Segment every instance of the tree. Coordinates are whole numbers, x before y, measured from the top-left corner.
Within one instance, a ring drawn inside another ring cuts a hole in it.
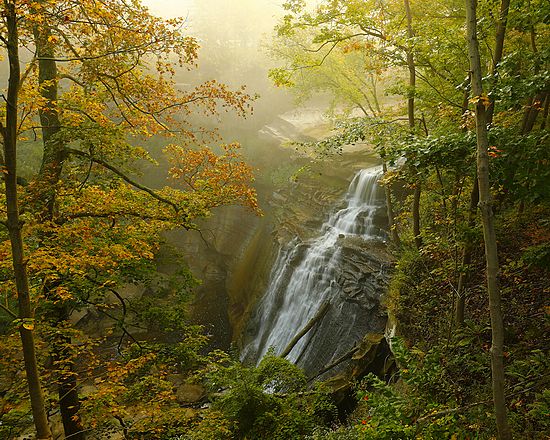
[[[203,116],[216,115],[223,108],[245,116],[252,98],[242,90],[233,91],[213,79],[185,91],[178,90],[173,83],[174,63],[191,70],[196,64],[198,46],[196,40],[183,34],[185,20],[164,20],[153,17],[136,1],[54,1],[22,2],[21,12],[8,31],[19,32],[21,39],[34,53],[18,83],[19,72],[14,69],[12,95],[20,90],[22,99],[18,106],[7,106],[6,112],[10,119],[10,139],[5,144],[5,156],[10,178],[16,179],[14,158],[17,137],[30,130],[42,132],[43,156],[40,168],[28,186],[18,188],[24,204],[26,222],[22,242],[11,254],[21,267],[19,248],[27,250],[27,269],[35,287],[25,308],[19,308],[26,319],[33,307],[50,343],[57,376],[59,400],[66,434],[76,439],[84,437],[78,414],[77,373],[75,369],[79,348],[72,344],[73,333],[67,320],[74,309],[83,307],[90,291],[99,299],[115,286],[133,279],[133,269],[154,256],[160,240],[159,231],[173,227],[195,228],[194,219],[210,215],[210,210],[220,205],[238,203],[258,212],[255,193],[249,186],[253,179],[251,170],[239,157],[237,144],[222,146],[220,155],[206,147],[198,149],[194,145],[216,139],[216,134],[194,126],[190,118],[199,111]],[[167,135],[173,142],[166,150],[172,161],[171,178],[178,187],[150,188],[135,177],[137,162],[150,157],[138,144],[142,140],[161,134]],[[6,184],[6,198],[13,205],[15,179]],[[15,211],[10,209],[10,227],[15,233],[10,242],[17,245]],[[39,431],[39,437],[48,438],[44,427]],[[21,115],[19,124],[15,118],[17,110]],[[35,422],[45,421],[36,413]]]
[[[412,42],[415,36],[412,24],[412,14],[409,0],[404,0],[404,6],[406,14],[407,26],[407,37],[410,42],[405,50],[407,66],[409,73],[409,79],[407,97],[407,115],[409,127],[412,135],[414,135],[416,117],[415,116],[416,68],[414,54],[414,46]],[[414,186],[414,196],[412,212],[413,222],[413,233],[415,244],[418,249],[422,248],[422,243],[420,221],[420,210],[421,188],[420,180],[416,179]]]
[[[498,68],[503,56],[504,43],[506,28],[509,6],[509,0],[504,0],[501,4],[500,13],[496,25],[495,46],[490,75],[493,80],[493,88],[495,80],[498,78]],[[462,257],[462,264],[463,270],[460,275],[457,285],[457,302],[455,312],[455,320],[457,327],[463,326],[465,316],[465,303],[466,301],[465,288],[468,272],[468,267],[471,263],[472,243],[468,242],[464,246]],[[471,229],[475,226],[477,210],[477,206],[479,202],[479,184],[476,171],[476,175],[470,198],[470,212],[468,222]],[[486,121],[488,126],[492,124],[495,108],[494,98],[489,98]],[[471,81],[469,74],[469,82]]]
[[[302,44],[302,57],[308,60],[316,55],[316,62],[302,63],[315,71],[337,54],[340,47],[356,45],[359,49],[373,42],[369,55],[380,57],[394,81],[385,84],[385,91],[405,98],[391,108],[382,108],[381,118],[357,118],[337,123],[337,134],[308,145],[323,151],[340,151],[343,144],[369,139],[389,163],[406,156],[406,165],[387,175],[413,185],[416,177],[422,184],[422,219],[424,247],[420,254],[401,253],[395,280],[405,275],[406,282],[395,293],[396,312],[410,344],[417,343],[422,351],[429,344],[437,345],[448,361],[466,370],[469,362],[448,355],[451,346],[458,352],[473,340],[464,336],[490,319],[492,328],[492,383],[483,384],[483,390],[494,395],[495,412],[500,437],[508,438],[504,385],[504,351],[503,318],[516,339],[512,323],[526,319],[527,314],[517,315],[516,301],[531,294],[540,298],[544,291],[535,287],[527,294],[508,276],[513,264],[520,280],[529,271],[518,261],[509,261],[512,238],[508,226],[523,227],[533,221],[522,213],[546,212],[548,188],[548,69],[549,3],[536,0],[468,3],[470,48],[457,35],[463,35],[465,4],[454,0],[422,2],[422,11],[412,2],[322,2],[320,8],[305,10],[303,2],[286,2],[289,13],[279,29],[299,35],[314,35],[314,39]],[[281,78],[301,86],[299,64],[290,63],[278,72]],[[514,394],[521,386],[513,382],[513,366],[519,359],[507,348],[509,388]],[[402,213],[400,218],[411,222],[410,243],[417,235],[413,214]],[[500,275],[496,238],[497,233],[506,262]],[[457,410],[462,411],[468,399],[460,391],[455,395]],[[419,324],[414,308],[424,309],[424,321]],[[499,281],[503,281],[502,295],[507,301],[500,304]],[[495,231],[496,217],[507,226]],[[484,342],[477,352],[481,357],[489,345]],[[483,292],[488,292],[489,308],[485,304]],[[466,298],[473,313],[466,314]],[[448,405],[454,398],[446,395],[444,402]],[[509,411],[516,413],[518,409],[510,404]],[[529,345],[529,334],[521,342]],[[454,323],[449,319],[455,307]],[[407,125],[415,128],[411,135]],[[475,113],[468,108],[473,102]]]
[[[511,433],[508,425],[504,383],[504,348],[504,329],[501,305],[501,297],[498,282],[499,266],[497,245],[491,196],[491,189],[489,177],[488,134],[488,117],[486,107],[488,100],[483,90],[481,61],[477,36],[477,0],[468,0],[466,4],[467,16],[467,32],[472,80],[472,91],[475,102],[477,147],[477,171],[479,186],[479,203],[483,221],[483,231],[485,246],[487,289],[489,298],[492,338],[491,352],[492,382],[494,406],[499,438],[504,440],[511,439]]]
[[[316,35],[309,29],[295,31],[293,35],[280,34],[274,36],[274,40],[269,50],[272,57],[288,64],[286,68],[275,68],[270,71],[270,76],[277,86],[290,86],[298,104],[304,103],[317,94],[327,93],[330,98],[329,111],[334,116],[353,115],[359,112],[366,117],[379,117],[381,112],[381,100],[380,87],[384,84],[386,71],[386,67],[382,59],[375,56],[369,52],[370,44],[358,41],[343,42],[340,47],[335,47],[326,58],[321,58],[315,46],[309,48],[302,43],[314,39]],[[296,68],[296,74],[288,76]],[[297,72],[302,69],[302,73]]]
[[[289,12],[277,28],[277,36],[284,41],[274,45],[275,55],[286,61],[286,66],[272,70],[271,75],[277,84],[294,86],[299,96],[309,96],[312,91],[329,91],[334,97],[334,103],[343,102],[351,108],[363,109],[367,126],[372,118],[380,118],[391,124],[401,125],[408,121],[410,147],[399,150],[408,160],[400,175],[404,177],[414,193],[411,205],[413,237],[417,247],[421,247],[420,214],[423,177],[414,165],[418,152],[413,150],[417,135],[425,135],[433,129],[435,134],[446,131],[439,122],[457,107],[462,110],[464,93],[459,86],[463,79],[460,64],[466,61],[463,49],[457,45],[449,30],[459,31],[461,25],[455,2],[434,0],[424,11],[417,10],[407,2],[324,2],[312,11],[308,10],[299,2],[288,2],[284,5]],[[369,76],[379,77],[384,72],[382,84],[387,94],[394,95],[383,105],[370,105],[365,98],[376,97],[378,92],[370,87]],[[383,151],[382,144],[386,150],[393,149],[390,145],[402,139],[386,139],[378,148],[384,160],[392,155]],[[434,39],[453,63],[445,62],[428,42]],[[342,58],[361,60],[355,64],[339,62]],[[398,242],[396,228],[392,226],[394,241]],[[364,78],[360,81],[349,82],[348,78]],[[404,101],[396,101],[396,96],[404,97]],[[419,31],[413,30],[413,20]],[[309,75],[301,75],[305,68]],[[354,74],[345,73],[349,68]],[[437,11],[435,21],[433,11]],[[443,187],[443,175],[440,180]],[[346,81],[339,81],[342,76]]]
[[[1,38],[7,49],[10,68],[5,114],[5,123],[1,126],[3,141],[3,149],[4,153],[0,163],[3,176],[7,220],[5,224],[8,230],[12,257],[13,273],[15,280],[19,310],[17,315],[19,322],[18,326],[22,344],[26,374],[34,421],[38,439],[51,439],[51,433],[46,414],[44,398],[38,370],[33,330],[34,326],[34,314],[32,309],[29,284],[22,233],[22,220],[20,216],[18,192],[17,187],[17,148],[19,91],[20,86],[19,43],[19,35],[17,23],[20,18],[16,9],[16,1],[3,1],[3,11],[6,32]]]

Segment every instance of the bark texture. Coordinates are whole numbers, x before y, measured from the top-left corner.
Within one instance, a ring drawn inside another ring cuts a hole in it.
[[[33,30],[33,34],[38,62],[38,76],[41,95],[46,104],[39,108],[39,115],[41,127],[43,146],[43,156],[39,175],[40,189],[37,202],[45,217],[52,217],[55,204],[56,191],[55,186],[60,178],[66,154],[58,135],[60,131],[61,126],[56,106],[58,94],[58,85],[57,66],[54,58],[55,52],[49,39],[51,33],[46,26],[36,25]]]
[[[386,208],[388,220],[389,228],[391,232],[391,236],[392,240],[397,247],[400,247],[401,243],[398,230],[395,221],[395,217],[392,198],[390,185],[388,183],[384,185],[385,196],[386,202]],[[386,162],[382,162],[384,176],[388,171]]]
[[[20,68],[18,47],[19,43],[15,2],[5,0],[4,5],[8,38],[7,45],[10,73],[8,85],[5,125],[2,129],[4,144],[4,156],[6,171],[4,178],[6,199],[7,223],[11,245],[13,266],[18,299],[19,317],[22,321],[19,330],[23,349],[24,361],[34,423],[38,440],[50,440],[52,436],[46,413],[43,393],[38,370],[33,331],[33,313],[30,297],[29,282],[26,267],[22,235],[22,225],[19,214],[17,187],[17,167],[18,91],[20,87]]]
[[[468,280],[468,267],[471,262],[473,247],[472,243],[466,243],[465,247],[462,254],[462,271],[459,277],[457,289],[457,302],[455,310],[455,324],[459,327],[463,325],[465,317],[466,301],[466,284]],[[502,0],[500,9],[500,13],[496,28],[495,43],[495,47],[491,69],[491,88],[497,80],[499,64],[502,61],[510,0]],[[477,206],[479,202],[479,186],[476,172],[475,180],[470,198],[471,201],[470,206],[468,222],[469,227],[474,228],[477,214]],[[486,110],[486,124],[489,128],[492,124],[495,108],[494,98],[490,97],[489,106]],[[463,109],[463,115],[468,108],[468,96],[466,94]],[[469,74],[469,81],[471,85],[471,71]]]
[[[56,187],[63,171],[63,167],[67,156],[66,146],[60,137],[61,123],[57,109],[58,93],[58,73],[54,47],[50,40],[51,30],[47,25],[37,24],[33,29],[33,35],[36,48],[38,63],[38,76],[41,96],[45,104],[39,109],[43,146],[43,156],[38,179],[40,187],[39,198],[36,202],[43,221],[49,222],[54,220],[56,199],[57,194]],[[73,440],[85,440],[85,435],[78,413],[80,406],[74,362],[66,357],[67,348],[72,342],[69,338],[58,335],[49,341],[52,351],[52,357],[57,365],[62,365],[57,376],[57,383],[59,399],[59,404],[65,436]],[[58,307],[54,307],[50,314],[49,319],[58,325],[63,326],[63,321],[69,320],[70,310],[65,303]],[[44,289],[46,298],[55,287],[45,284]]]
[[[501,298],[498,280],[499,266],[497,245],[490,189],[489,173],[487,112],[483,101],[482,72],[477,35],[477,0],[466,0],[467,20],[467,35],[472,77],[472,92],[476,101],[477,166],[479,189],[479,204],[482,216],[486,259],[487,287],[488,292],[492,334],[491,355],[492,383],[494,407],[499,440],[508,440],[512,438],[507,419],[507,412],[504,388],[504,361],[503,357],[504,335],[504,329],[501,305]]]
[[[409,73],[409,86],[407,103],[408,111],[408,122],[411,135],[414,135],[415,123],[415,98],[416,76],[416,69],[412,44],[411,42],[406,51],[407,65]],[[415,245],[419,250],[422,246],[420,220],[420,209],[421,187],[419,179],[416,179],[415,183],[412,209],[413,225],[413,233]],[[406,14],[407,28],[407,36],[411,41],[414,36],[414,31],[412,25],[412,14],[409,0],[404,0],[404,6]]]
[[[466,286],[468,282],[470,270],[469,266],[472,260],[472,252],[474,248],[474,244],[467,240],[462,253],[461,271],[458,279],[457,292],[457,300],[455,310],[455,326],[460,327],[464,324],[465,316],[467,292]],[[473,228],[476,222],[479,199],[479,187],[477,177],[476,175],[470,198],[470,202],[468,218],[468,227]]]

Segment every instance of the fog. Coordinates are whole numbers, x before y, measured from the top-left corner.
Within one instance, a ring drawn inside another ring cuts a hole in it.
[[[167,18],[180,17],[188,17],[193,24],[200,24],[200,17],[209,17],[215,20],[218,18],[225,18],[228,25],[239,29],[244,24],[247,28],[251,25],[257,27],[268,26],[274,22],[274,17],[282,15],[282,5],[283,0],[142,0],[143,4],[148,7],[153,14]]]
[[[215,79],[235,88],[245,85],[249,94],[259,96],[253,105],[254,113],[245,119],[239,118],[232,114],[222,114],[220,119],[206,121],[198,115],[200,125],[213,124],[219,129],[225,141],[237,140],[241,142],[250,160],[264,155],[258,147],[257,132],[263,126],[270,123],[277,115],[294,108],[294,100],[289,91],[274,86],[268,78],[268,70],[276,64],[269,56],[265,48],[270,42],[273,29],[279,18],[283,16],[282,0],[142,0],[143,4],[148,7],[151,13],[165,18],[184,17],[188,26],[185,32],[197,38],[200,45],[198,64],[198,69],[189,71],[182,69],[176,71],[175,80],[182,88],[205,81]]]
[[[254,112],[244,119],[232,113],[223,113],[217,118],[207,118],[198,113],[186,117],[190,122],[203,127],[218,130],[224,142],[240,141],[247,159],[258,165],[258,161],[268,162],[265,151],[268,146],[259,141],[257,135],[259,130],[279,115],[296,107],[290,90],[275,87],[268,78],[268,70],[276,65],[267,53],[266,47],[270,42],[274,26],[284,13],[281,0],[142,0],[142,4],[148,8],[152,14],[165,18],[184,17],[187,25],[183,32],[196,37],[200,45],[198,68],[189,70],[184,68],[176,69],[174,80],[181,89],[188,90],[194,85],[214,79],[237,89],[244,85],[248,94],[259,96],[253,103]],[[22,174],[31,176],[39,165],[41,152],[36,144],[25,142],[21,144],[24,151],[22,169]],[[160,137],[147,141],[145,146],[154,156],[158,156],[162,145],[169,140]],[[0,65],[0,78],[5,85],[8,75],[8,63],[4,61]],[[22,60],[30,59],[32,53],[22,48]],[[158,183],[146,182],[153,185],[166,183],[159,177]]]
[[[152,13],[166,18],[175,17],[184,17],[188,25],[187,32],[197,38],[201,46],[199,54],[199,67],[202,76],[213,76],[217,79],[232,85],[240,85],[246,83],[252,86],[265,88],[267,71],[270,65],[270,61],[262,47],[268,40],[278,18],[283,15],[282,0],[144,0],[143,4],[149,8]]]

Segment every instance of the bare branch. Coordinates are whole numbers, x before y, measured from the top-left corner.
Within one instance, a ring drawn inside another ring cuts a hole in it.
[[[30,73],[34,67],[36,62],[36,56],[33,56],[32,60],[29,62],[24,72],[23,73],[20,78],[19,91],[22,87],[25,81]]]
[[[62,224],[69,220],[88,218],[109,219],[115,217],[135,217],[144,220],[172,221],[172,219],[168,217],[162,216],[157,216],[145,214],[137,212],[123,211],[113,211],[115,212],[103,213],[84,212],[65,215],[58,219],[57,223]]]
[[[0,309],[4,310],[4,311],[14,319],[17,319],[18,317],[16,313],[11,310],[7,307],[0,303]]]
[[[79,85],[83,88],[85,88],[88,86],[83,82],[81,81],[77,78],[69,74],[61,74],[57,77],[60,79],[67,79]]]
[[[172,206],[176,213],[179,213],[180,207],[176,204],[170,200],[158,194],[153,190],[139,183],[132,179],[123,172],[110,164],[98,158],[92,156],[88,153],[79,150],[73,149],[67,149],[67,153],[75,155],[80,157],[84,157],[98,164],[111,171],[117,175],[125,181],[136,188],[141,190],[147,193],[157,200],[168,205]]]
[[[461,412],[468,409],[476,406],[489,404],[492,403],[492,400],[487,400],[485,401],[477,402],[466,405],[461,407],[451,408],[435,412],[435,413],[428,414],[421,417],[416,420],[416,423],[421,423],[425,421],[433,418],[437,418],[446,415]]]

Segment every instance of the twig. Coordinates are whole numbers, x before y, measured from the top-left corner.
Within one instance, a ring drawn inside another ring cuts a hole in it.
[[[180,207],[176,204],[170,200],[166,198],[161,196],[151,189],[137,182],[115,167],[99,158],[93,156],[88,153],[79,150],[73,149],[67,149],[67,153],[73,154],[77,156],[84,157],[98,164],[111,171],[120,177],[125,181],[131,185],[147,193],[157,200],[169,205],[178,213],[180,211]]]
[[[18,317],[16,313],[12,311],[7,307],[0,303],[0,309],[4,310],[7,314],[11,316],[12,318],[17,319]]]
[[[434,413],[425,415],[417,419],[415,423],[421,423],[432,418],[438,418],[438,417],[463,411],[476,406],[488,404],[492,403],[494,401],[491,399],[489,400],[473,403],[461,407],[451,408],[444,410],[439,411]]]

